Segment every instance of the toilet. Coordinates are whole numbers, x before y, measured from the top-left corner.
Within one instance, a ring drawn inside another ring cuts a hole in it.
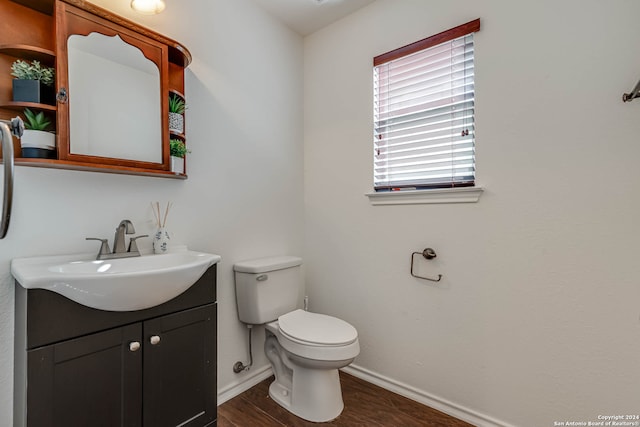
[[[338,318],[299,309],[300,272],[301,258],[290,256],[280,256],[239,262],[234,265],[237,303],[240,322],[250,325],[265,325],[265,353],[273,368],[275,379],[269,388],[269,395],[275,402],[300,418],[314,422],[328,422],[338,417],[344,408],[338,370],[350,364],[360,352],[357,331],[353,326]]]

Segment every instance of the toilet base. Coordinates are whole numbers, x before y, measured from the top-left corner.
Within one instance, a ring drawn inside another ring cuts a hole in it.
[[[275,380],[269,387],[269,395],[278,404],[295,415],[306,420],[314,422],[328,422],[338,417],[344,409],[338,369],[322,370],[304,368],[298,366],[293,372],[293,379],[292,390]]]
[[[291,341],[281,335],[278,322],[272,322],[266,325],[265,354],[271,363],[275,376],[275,381],[269,386],[269,395],[274,401],[287,410],[300,418],[314,422],[327,422],[336,418],[342,413],[344,406],[338,369],[348,366],[359,352],[358,340],[341,347],[301,345]],[[313,354],[318,357],[307,357],[308,354]]]

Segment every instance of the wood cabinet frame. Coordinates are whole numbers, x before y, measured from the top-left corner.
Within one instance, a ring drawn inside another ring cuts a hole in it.
[[[160,34],[83,0],[0,0],[0,10],[6,18],[0,24],[0,66],[8,65],[16,59],[37,59],[46,64],[56,66],[57,90],[68,85],[66,54],[67,37],[71,34],[84,34],[95,30],[106,35],[120,35],[123,40],[143,50],[144,54],[159,66],[161,82],[160,87],[162,135],[162,163],[144,162],[74,154],[69,152],[69,137],[68,106],[58,103],[57,107],[40,104],[10,102],[11,77],[8,72],[5,78],[0,75],[0,118],[7,119],[13,117],[27,107],[45,112],[56,116],[58,140],[58,158],[54,160],[16,157],[16,165],[92,171],[186,179],[187,174],[177,174],[170,171],[168,116],[168,99],[170,92],[184,93],[184,70],[191,62],[191,54],[183,45]],[[14,138],[14,152],[21,153],[19,141]],[[79,24],[75,17],[82,18],[86,24]],[[153,49],[159,49],[161,54],[153,53]]]

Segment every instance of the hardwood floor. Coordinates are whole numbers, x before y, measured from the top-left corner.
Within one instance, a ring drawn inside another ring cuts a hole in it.
[[[268,396],[268,388],[274,377],[263,381],[249,390],[219,406],[217,427],[279,427],[283,426],[308,427],[321,425],[347,427],[358,426],[379,427],[468,427],[472,425],[460,420],[364,381],[351,375],[340,372],[345,409],[338,418],[328,423],[318,424],[300,419],[282,408]]]

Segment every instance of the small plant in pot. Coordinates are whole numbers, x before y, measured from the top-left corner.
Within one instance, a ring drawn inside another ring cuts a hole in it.
[[[35,113],[27,107],[24,111],[25,121],[25,129],[24,133],[20,139],[22,151],[22,157],[31,158],[45,158],[56,159],[55,133],[51,132],[51,121],[41,112]]]
[[[22,102],[45,103],[43,104],[55,105],[55,95],[54,82],[55,73],[54,69],[50,67],[42,66],[39,61],[35,60],[30,63],[23,60],[16,60],[11,67],[11,74],[14,78],[13,83],[13,101]]]
[[[184,159],[187,153],[191,151],[187,149],[185,143],[181,140],[172,138],[170,141],[171,170],[171,172],[177,173],[184,174]]]
[[[176,132],[180,133],[184,133],[184,119],[183,115],[186,109],[186,102],[181,97],[176,94],[171,94],[169,97],[169,129]]]

